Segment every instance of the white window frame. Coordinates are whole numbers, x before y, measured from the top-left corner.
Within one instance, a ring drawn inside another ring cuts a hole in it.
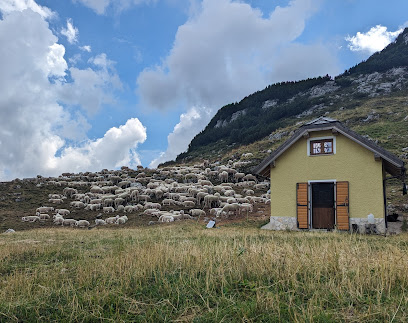
[[[320,156],[328,156],[336,154],[336,137],[334,136],[327,136],[323,137],[312,137],[307,139],[307,156],[315,157]],[[333,140],[333,152],[329,154],[318,154],[312,155],[310,151],[310,143],[311,141],[320,140],[326,140],[329,139]]]

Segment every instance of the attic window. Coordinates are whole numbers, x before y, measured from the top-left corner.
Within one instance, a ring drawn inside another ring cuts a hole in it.
[[[323,139],[319,140],[310,140],[310,155],[324,155],[333,154],[333,139]]]

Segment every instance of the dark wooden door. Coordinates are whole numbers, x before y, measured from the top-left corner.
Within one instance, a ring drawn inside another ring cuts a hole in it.
[[[334,183],[313,183],[312,186],[312,227],[316,229],[334,229],[335,223],[334,193]]]

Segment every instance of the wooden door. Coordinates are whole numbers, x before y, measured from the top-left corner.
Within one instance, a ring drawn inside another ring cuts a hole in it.
[[[336,182],[336,218],[337,228],[340,230],[349,230],[349,182],[343,181],[345,182]]]
[[[335,223],[335,216],[334,193],[334,183],[312,183],[312,227],[316,229],[334,229]]]
[[[308,195],[308,183],[297,183],[297,220],[298,228],[303,229],[307,229],[309,228],[308,221],[308,200],[309,202]]]

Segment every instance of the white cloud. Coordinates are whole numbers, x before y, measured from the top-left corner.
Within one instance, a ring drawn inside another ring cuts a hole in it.
[[[137,90],[146,106],[159,109],[166,109],[184,102],[191,106],[204,106],[214,111],[226,104],[237,101],[269,84],[281,81],[288,81],[329,74],[334,75],[340,71],[336,58],[335,49],[319,44],[301,45],[295,41],[302,34],[307,20],[318,8],[321,1],[307,0],[292,0],[287,7],[277,7],[267,16],[260,11],[241,1],[223,0],[203,0],[199,6],[193,1],[194,6],[191,11],[191,16],[185,24],[179,27],[170,53],[160,64],[146,69],[139,74],[137,81]],[[184,149],[184,145],[170,144],[170,139],[167,152],[151,164],[156,165],[168,158],[173,158]],[[188,129],[188,124],[184,128],[190,139],[198,132],[197,128]],[[200,128],[204,128],[205,124],[203,120]],[[176,130],[169,137],[175,136]]]
[[[0,87],[2,91],[0,98],[0,180],[7,180],[17,177],[30,177],[40,174],[48,176],[54,176],[66,171],[87,170],[95,170],[103,168],[113,168],[120,165],[137,165],[140,161],[136,151],[137,145],[146,140],[146,130],[138,119],[130,119],[124,126],[110,128],[102,138],[91,140],[87,139],[87,131],[91,128],[88,119],[78,110],[63,104],[80,105],[85,111],[94,112],[102,105],[114,101],[114,91],[121,88],[121,83],[112,63],[105,54],[95,56],[88,62],[89,67],[83,70],[73,67],[69,68],[64,58],[65,50],[51,30],[42,16],[31,10],[10,10],[0,21],[0,43],[8,46],[0,46],[0,61],[2,68],[0,75]],[[64,76],[68,73],[72,74],[69,83]]]
[[[50,48],[49,52],[47,56],[47,62],[48,74],[49,76],[53,76],[62,77],[66,75],[65,71],[68,67],[66,62],[64,58],[65,52],[65,47],[62,45],[55,43],[48,47]]]
[[[56,157],[56,152],[63,146],[63,142],[56,140],[51,147],[48,155],[47,166],[52,173],[59,174],[65,169],[75,172],[86,171],[95,171],[104,168],[113,169],[124,165],[135,168],[136,166],[141,164],[140,159],[136,151],[138,144],[143,143],[146,139],[146,129],[137,118],[127,120],[126,124],[119,127],[114,127],[108,130],[103,137],[93,141],[89,140],[78,147],[68,147],[63,149],[61,156]]]
[[[138,77],[138,90],[146,105],[161,109],[168,108],[184,99],[191,105],[205,106],[216,108],[239,99],[274,82],[292,80],[293,75],[300,77],[321,75],[338,72],[335,56],[323,46],[309,45],[302,46],[306,51],[302,62],[292,63],[289,57],[297,54],[298,46],[294,46],[296,38],[302,34],[307,18],[316,11],[316,1],[308,0],[293,0],[286,8],[278,7],[265,19],[262,12],[245,3],[228,0],[203,0],[200,11],[196,13],[183,25],[178,28],[173,47],[161,65],[144,70]],[[287,74],[274,72],[282,63],[288,67]],[[319,56],[320,60],[316,61],[315,56]]]
[[[154,168],[166,161],[175,159],[178,154],[187,150],[189,144],[196,134],[203,130],[211,119],[214,113],[212,109],[205,108],[191,107],[185,114],[181,114],[179,123],[174,127],[173,132],[168,135],[168,146],[166,151],[161,153],[159,157],[155,159],[150,163],[149,167]]]
[[[106,13],[106,9],[110,6],[112,6],[116,12],[120,12],[128,9],[133,6],[139,5],[145,3],[154,3],[159,0],[72,0],[75,2],[79,2],[95,11],[97,14],[101,15]]]
[[[75,2],[80,2],[84,5],[90,8],[100,15],[105,13],[105,9],[109,6],[110,2],[110,0],[72,0]]]
[[[0,11],[4,14],[8,14],[15,11],[22,11],[26,9],[30,9],[35,12],[39,14],[44,18],[48,18],[53,16],[54,14],[49,8],[42,6],[38,5],[34,0],[1,0],[0,3]]]
[[[68,19],[67,22],[67,28],[61,30],[61,34],[65,36],[70,44],[76,43],[78,40],[78,36],[79,32],[77,28],[73,26],[73,24],[72,19]]]
[[[86,45],[78,47],[82,50],[87,52],[91,52],[91,46],[89,45]]]
[[[115,103],[114,90],[122,90],[122,84],[119,77],[114,68],[114,63],[107,58],[106,54],[103,53],[90,59],[88,63],[95,65],[94,69],[89,68],[85,69],[81,69],[74,67],[68,68],[73,82],[71,83],[62,83],[58,84],[60,97],[63,102],[70,105],[79,105],[90,115],[94,115],[105,104],[111,104]]]
[[[368,32],[364,33],[359,32],[354,36],[348,36],[344,39],[349,42],[348,46],[351,51],[360,51],[367,52],[371,54],[375,52],[380,51],[393,41],[403,30],[402,28],[397,30],[393,32],[387,31],[387,27],[379,25],[371,28]]]

